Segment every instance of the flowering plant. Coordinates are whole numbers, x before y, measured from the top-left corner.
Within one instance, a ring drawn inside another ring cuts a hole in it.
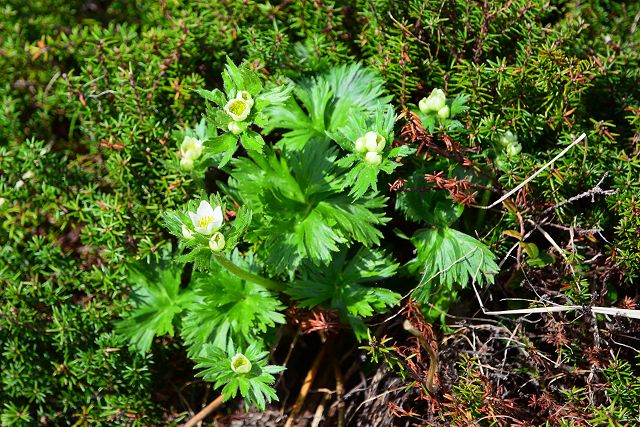
[[[189,285],[182,291],[177,275],[169,275],[119,328],[140,351],[148,350],[152,337],[178,328],[191,356],[203,370],[199,375],[221,387],[226,400],[240,392],[247,402],[264,409],[266,403],[277,397],[271,386],[275,374],[284,368],[266,365],[266,338],[271,331],[286,321],[282,312],[289,300],[308,309],[320,307],[332,310],[360,341],[370,336],[366,319],[400,303],[401,294],[385,285],[401,268],[383,247],[385,240],[382,227],[390,220],[388,198],[381,194],[379,184],[411,158],[417,149],[395,137],[394,127],[398,118],[378,74],[357,64],[339,67],[294,86],[291,82],[266,90],[256,72],[229,62],[223,74],[224,90],[198,91],[207,102],[206,117],[193,129],[185,128],[180,135],[180,164],[201,178],[212,165],[229,176],[213,195],[203,191],[180,208],[163,213],[164,223],[177,242],[178,252],[173,260],[177,269],[188,263],[194,266]],[[414,297],[423,302],[430,300],[430,288],[438,282],[453,289],[455,283],[465,286],[470,280],[490,282],[497,271],[490,252],[477,240],[447,227],[461,210],[457,203],[441,198],[431,205],[419,199],[397,197],[397,208],[411,220],[427,226],[409,238],[417,250],[415,258],[401,270],[416,277]],[[419,104],[426,125],[456,126],[455,115],[465,110],[463,95],[449,102],[442,90],[436,90]],[[463,251],[475,254],[457,267],[442,264],[455,259]],[[447,271],[440,279],[430,280],[423,275],[441,271]],[[158,320],[154,324],[136,322],[146,316]],[[245,152],[235,156],[238,140]]]

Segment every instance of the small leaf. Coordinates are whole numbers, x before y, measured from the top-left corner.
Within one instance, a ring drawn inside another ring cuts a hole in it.
[[[211,91],[203,89],[194,89],[194,91],[207,100],[212,102],[218,106],[224,106],[226,102],[226,98],[224,94],[218,89],[211,90]]]
[[[247,131],[241,135],[241,143],[245,149],[255,151],[261,153],[265,144],[265,143],[261,135],[255,132],[251,131]]]
[[[533,243],[525,242],[520,242],[520,245],[525,251],[530,258],[534,259],[538,258],[539,254],[539,250],[537,246]]]
[[[519,232],[515,230],[505,230],[501,233],[507,236],[513,237],[517,239],[518,240],[522,240],[522,234]]]

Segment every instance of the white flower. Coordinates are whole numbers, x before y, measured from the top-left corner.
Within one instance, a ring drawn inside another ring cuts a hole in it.
[[[254,104],[254,101],[251,95],[248,91],[239,91],[237,95],[236,94],[236,99],[239,99],[245,101],[249,107],[250,108],[252,108]]]
[[[434,89],[431,93],[428,98],[423,98],[419,103],[419,108],[422,113],[437,112],[441,109],[446,105],[446,97],[444,92],[440,89]]]
[[[219,252],[223,250],[225,246],[226,242],[225,238],[223,234],[219,232],[217,232],[213,234],[214,235],[210,238],[209,243],[210,249],[214,252]]]
[[[366,153],[365,160],[368,163],[374,165],[378,165],[381,163],[382,159],[380,153],[372,151]]]
[[[225,105],[224,109],[231,118],[235,121],[242,121],[246,119],[250,113],[251,107],[248,102],[242,99],[235,98],[231,100]]]
[[[238,135],[243,132],[243,130],[241,126],[235,121],[230,121],[228,125],[228,130],[234,134],[234,135]]]
[[[203,200],[201,201],[196,213],[188,212],[193,224],[195,231],[205,235],[210,235],[221,228],[224,220],[221,207],[216,205],[215,211],[208,202]]]
[[[244,374],[250,372],[252,365],[248,358],[244,355],[241,352],[232,357],[231,362],[231,369],[236,373],[240,374]]]
[[[182,231],[183,237],[187,240],[191,240],[193,237],[193,233],[189,230],[187,226],[183,224],[182,227]]]
[[[203,149],[203,141],[200,140],[191,136],[185,136],[180,148],[180,151],[182,159],[189,158],[192,162],[201,156]]]
[[[385,138],[377,133],[372,131],[365,133],[364,138],[366,151],[373,152],[378,152],[378,153],[382,151],[386,142]]]
[[[443,120],[448,118],[450,113],[450,108],[446,105],[444,106],[438,110],[437,115],[440,119],[444,119]]]

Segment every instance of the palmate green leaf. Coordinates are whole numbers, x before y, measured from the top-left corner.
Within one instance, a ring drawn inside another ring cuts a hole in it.
[[[446,227],[418,230],[411,239],[416,248],[416,258],[407,265],[410,272],[420,276],[420,282],[413,294],[416,299],[423,303],[429,302],[433,293],[446,293],[461,288],[467,287],[470,280],[481,285],[485,282],[493,283],[495,274],[500,270],[494,261],[495,257],[486,246],[476,239],[462,232]]]
[[[218,89],[211,90],[211,91],[203,89],[194,89],[194,91],[202,97],[218,106],[224,106],[226,99],[225,95]]]
[[[391,96],[387,96],[383,80],[377,71],[367,68],[357,63],[333,68],[323,77],[328,83],[333,94],[333,108],[330,114],[331,120],[331,126],[326,130],[334,131],[345,125],[349,117],[361,113],[375,113],[379,104],[386,104],[391,100]]]
[[[338,129],[346,124],[350,117],[375,115],[379,105],[387,103],[391,98],[385,95],[384,82],[375,71],[364,67],[356,63],[335,68],[323,75],[300,83],[294,91],[295,99],[291,99],[286,105],[269,108],[269,126],[265,129],[269,132],[277,128],[289,130],[284,135],[278,146],[299,150],[312,139],[321,137],[326,139],[326,134],[335,134]]]
[[[192,279],[196,297],[183,321],[182,335],[189,347],[189,355],[198,354],[205,344],[209,343],[219,347],[225,347],[231,339],[238,343],[249,343],[256,339],[255,337],[269,328],[285,322],[284,316],[280,313],[284,308],[277,297],[260,285],[242,280],[214,262],[206,274],[194,274]],[[252,254],[243,257],[235,250],[231,257],[232,262],[248,271],[257,271]]]
[[[299,300],[300,305],[307,308],[313,308],[317,306],[324,306],[338,311],[343,321],[347,321],[352,327],[358,339],[366,339],[366,327],[361,319],[377,313],[383,312],[389,307],[396,305],[401,299],[400,295],[388,289],[380,287],[366,286],[366,283],[377,282],[393,276],[399,265],[389,260],[384,253],[361,247],[351,258],[352,252],[344,248],[336,255],[328,266],[318,267],[308,263],[304,263],[301,272],[302,277],[291,286],[289,293],[294,299]]]
[[[307,142],[315,138],[323,138],[326,129],[325,116],[331,97],[329,85],[325,81],[313,79],[302,83],[293,90],[294,94],[300,101],[301,105],[291,97],[286,104],[270,106],[267,110],[268,118],[268,126],[264,129],[267,133],[277,128],[287,129],[278,145],[285,146],[289,149],[302,149]]]
[[[462,94],[457,96],[451,101],[450,106],[450,117],[453,117],[459,114],[468,110],[466,103],[469,97],[469,96]]]
[[[424,178],[425,173],[446,168],[446,164],[434,164],[431,168],[418,170],[408,177],[407,181],[404,186],[407,191],[399,192],[396,198],[396,209],[400,210],[406,217],[409,220],[417,222],[423,221],[435,226],[442,227],[447,227],[457,220],[462,214],[464,210],[464,206],[453,202],[446,191],[429,187]]]
[[[251,131],[247,131],[242,134],[240,139],[241,143],[246,150],[250,150],[258,152],[262,152],[263,146],[264,148],[265,143],[261,135],[255,132]]]
[[[309,259],[316,264],[325,264],[330,261],[332,252],[336,252],[341,244],[350,245],[356,241],[368,246],[378,244],[382,235],[376,227],[386,222],[382,212],[386,199],[377,195],[355,201],[336,185],[335,149],[329,148],[327,140],[315,140],[302,150],[290,152],[283,151],[280,157],[268,149],[264,156],[234,160],[228,189],[235,198],[252,210],[254,219],[245,236],[246,240],[258,246],[260,254],[271,273],[278,274],[293,271],[303,259]]]
[[[133,284],[133,291],[134,309],[122,320],[115,325],[118,333],[128,338],[130,345],[140,353],[145,353],[149,350],[154,337],[168,334],[173,337],[176,316],[191,304],[196,296],[190,289],[180,289],[182,265],[150,264],[140,262],[129,267],[128,281]]]
[[[295,86],[291,81],[287,80],[282,84],[278,86],[270,88],[262,92],[256,100],[256,106],[259,110],[268,105],[277,105],[282,104],[286,102],[290,99],[292,91],[294,90]]]

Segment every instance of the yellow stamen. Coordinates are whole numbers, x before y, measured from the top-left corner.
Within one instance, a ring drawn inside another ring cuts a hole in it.
[[[213,217],[209,216],[202,216],[198,221],[198,227],[203,228],[207,228],[210,223],[213,222]]]
[[[246,109],[246,103],[241,100],[237,100],[237,102],[232,102],[230,106],[229,107],[229,111],[234,114],[238,116],[242,115]]]

